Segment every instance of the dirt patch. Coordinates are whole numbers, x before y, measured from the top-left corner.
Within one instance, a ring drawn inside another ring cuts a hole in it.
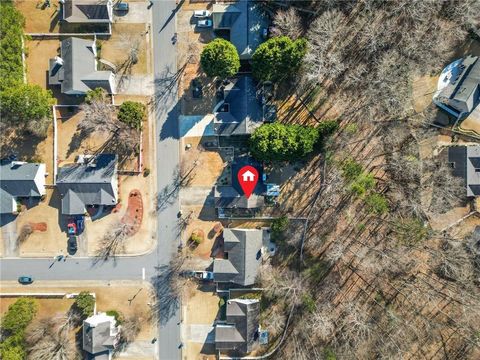
[[[44,2],[43,0],[15,0],[15,7],[25,16],[25,33],[42,33],[59,32],[60,28],[60,6],[58,2],[51,1],[51,6],[50,8],[43,6]]]
[[[128,233],[130,237],[137,233],[141,225],[143,217],[143,205],[141,193],[139,190],[135,189],[130,192],[128,198],[128,205],[124,215],[121,220],[122,223],[128,225]]]
[[[195,168],[189,181],[189,186],[214,186],[218,179],[221,175],[226,165],[226,164],[218,152],[214,151],[208,151],[199,145],[198,144],[201,138],[196,137],[194,138],[189,138],[184,140],[185,146],[184,146],[181,154],[182,160],[182,167],[186,170],[190,169],[195,166]],[[186,150],[186,145],[187,143],[191,145],[190,149]]]
[[[212,221],[204,221],[196,219],[189,224],[185,230],[185,235],[187,235],[189,240],[193,233],[200,233],[203,237],[203,241],[193,249],[194,256],[207,260],[210,259],[218,253],[218,242],[217,238],[220,234],[220,232],[215,232],[214,228],[218,222]]]
[[[111,62],[117,66],[118,76],[147,74],[147,49],[145,32],[146,28],[146,24],[136,24],[118,23],[112,25],[112,35],[106,40],[100,42],[101,46],[100,57]],[[137,56],[137,61],[135,64],[128,62],[128,58],[130,51],[134,48],[138,49]]]
[[[412,92],[413,106],[415,112],[419,113],[425,110],[432,103],[432,99],[433,95],[437,89],[438,76],[429,76],[428,75],[424,76],[418,77],[413,80]]]
[[[30,223],[28,224],[32,227],[33,231],[38,231],[43,232],[47,231],[47,223],[43,222],[39,222],[41,223]]]

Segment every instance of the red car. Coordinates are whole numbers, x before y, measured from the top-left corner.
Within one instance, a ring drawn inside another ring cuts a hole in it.
[[[75,223],[76,222],[70,222],[69,224],[68,222],[67,229],[68,235],[76,235],[77,231],[77,227]]]

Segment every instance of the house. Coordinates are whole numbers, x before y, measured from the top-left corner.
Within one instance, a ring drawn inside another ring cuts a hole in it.
[[[270,235],[269,230],[265,229],[260,230],[254,229],[224,229],[223,234],[225,258],[221,259],[214,259],[213,266],[214,281],[221,283],[230,283],[242,286],[250,286],[254,284],[258,269],[262,261],[263,255],[267,253],[270,241]]]
[[[437,106],[459,119],[464,119],[469,115],[480,102],[480,61],[478,56],[468,56],[465,58],[457,60],[446,67],[442,72],[438,81],[437,90],[433,97],[433,101]]]
[[[11,214],[16,212],[17,208],[16,198],[40,198],[46,194],[45,179],[47,175],[46,170],[46,165],[41,163],[30,163],[18,161],[4,160],[0,162],[0,214]]]
[[[80,156],[76,164],[67,165],[59,168],[56,185],[61,197],[62,214],[67,215],[76,215],[85,214],[87,206],[116,206],[118,199],[117,156],[110,154],[101,154],[92,156]]]
[[[254,193],[247,199],[244,195],[239,193],[235,187],[226,185],[218,185],[214,187],[214,196],[215,208],[220,209],[257,209],[263,207],[265,204],[265,200],[264,196]]]
[[[103,360],[108,360],[112,359],[113,351],[117,346],[119,338],[119,327],[116,326],[116,321],[114,316],[110,316],[105,313],[99,313],[84,320],[82,332],[83,332],[83,338],[82,349],[88,354],[86,358],[88,359]]]
[[[105,89],[109,94],[114,94],[116,90],[115,85],[115,74],[111,71],[101,70],[97,70],[97,49],[95,40],[87,40],[74,37],[70,37],[61,42],[61,55],[49,60],[49,66],[48,81],[50,86],[60,86],[62,93],[69,95],[84,95],[88,91],[99,87]]]
[[[226,321],[215,323],[215,346],[217,350],[222,351],[236,352],[241,354],[245,354],[251,352],[253,347],[258,339],[260,308],[260,304],[258,300],[250,299],[233,299],[227,301],[226,308]]]
[[[473,146],[452,146],[448,148],[448,160],[452,167],[453,175],[464,179],[465,183],[467,196],[472,197],[480,196],[480,145]]]
[[[268,27],[268,22],[263,13],[259,8],[260,4],[255,1],[241,0],[233,3],[214,3],[212,9],[212,14],[213,28],[217,36],[225,38],[231,42],[236,48],[239,54],[241,60],[249,60],[258,46],[263,42],[262,32]]]
[[[240,75],[229,80],[221,85],[217,92],[217,103],[213,111],[214,117],[214,134],[218,136],[249,135],[258,127],[263,124],[263,110],[256,97],[256,87],[252,78],[247,75]]]
[[[75,24],[85,23],[98,24],[109,24],[113,22],[113,9],[112,0],[60,0],[61,5],[61,17],[63,21]]]

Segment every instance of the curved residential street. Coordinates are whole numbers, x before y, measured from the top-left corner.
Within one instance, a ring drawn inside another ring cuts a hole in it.
[[[144,271],[146,281],[155,279],[168,264],[172,254],[176,252],[180,239],[176,225],[179,208],[178,191],[175,191],[169,199],[163,203],[158,212],[157,247],[151,252],[143,256],[122,257],[102,262],[87,258],[69,258],[64,262],[55,262],[51,259],[0,259],[0,270],[1,280],[16,280],[20,274],[32,274],[36,280],[70,280],[74,281],[89,280],[142,280]],[[156,151],[157,189],[162,189],[173,186],[173,181],[179,162],[178,113],[176,105],[177,101],[176,64],[176,50],[171,40],[174,35],[177,6],[174,0],[153,0],[153,19],[151,31],[153,45],[155,93],[154,100],[157,138]],[[178,306],[174,306],[174,311],[168,313],[167,320],[163,315],[159,324],[158,348],[160,359],[173,360],[180,358],[180,320]]]

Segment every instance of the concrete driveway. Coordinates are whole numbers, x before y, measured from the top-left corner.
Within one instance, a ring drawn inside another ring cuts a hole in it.
[[[210,344],[214,343],[214,328],[212,325],[198,324],[191,324],[186,326],[185,333],[184,333],[186,342],[187,341],[199,343],[210,343]]]
[[[180,137],[191,137],[214,136],[213,115],[191,115],[187,116],[181,115],[179,118],[179,127]]]
[[[122,76],[117,85],[117,90],[118,94],[129,95],[152,96],[154,93],[154,84],[153,79],[151,75],[126,75]]]
[[[129,2],[129,11],[126,13],[121,13],[114,10],[114,22],[119,23],[147,23],[151,22],[151,9],[148,9],[148,2],[147,1],[143,2]]]
[[[182,206],[204,206],[202,205],[210,206],[214,206],[213,190],[211,186],[191,186],[193,187],[188,187],[180,190],[180,201]]]

